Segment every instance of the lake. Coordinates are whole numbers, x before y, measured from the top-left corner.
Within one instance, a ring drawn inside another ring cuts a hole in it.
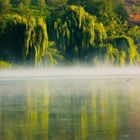
[[[139,140],[140,138],[140,75],[109,75],[103,76],[85,76],[81,78],[75,76],[72,78],[68,77],[48,78],[24,78],[24,80],[19,78],[18,79],[14,78],[0,80],[0,140]]]

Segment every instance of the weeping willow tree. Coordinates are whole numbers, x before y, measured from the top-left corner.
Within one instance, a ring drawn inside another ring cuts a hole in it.
[[[107,41],[111,43],[102,44],[104,45],[99,47],[101,48],[99,49],[97,54],[91,57],[93,57],[93,61],[96,65],[97,64],[100,62],[107,64],[114,65],[114,64],[117,65],[134,64],[138,64],[140,62],[140,58],[139,54],[137,50],[137,46],[136,46],[131,38],[127,36],[119,36],[115,37],[109,41]]]
[[[135,45],[133,40],[128,36],[124,36],[124,35],[122,36],[114,37],[114,39],[112,41],[113,46],[118,50],[119,54],[119,62],[120,64],[124,64],[124,62],[127,63],[131,64],[135,64],[139,63],[140,59],[139,54],[137,50],[137,46]]]
[[[11,15],[2,15],[0,18],[0,50],[1,48],[0,55],[0,59],[3,60],[11,62],[11,61],[22,62],[32,62],[37,64],[41,63],[42,59],[42,58],[47,50],[48,44],[48,37],[47,32],[46,25],[42,18],[36,19],[33,17],[28,17],[17,15],[13,15],[9,14]]]
[[[41,64],[41,63],[46,64],[56,64],[58,59],[62,59],[61,55],[62,53],[66,60],[71,60],[75,59],[95,63],[98,61],[102,61],[108,64],[120,64],[122,65],[126,63],[134,64],[139,63],[139,55],[137,51],[137,47],[129,36],[126,36],[125,33],[117,32],[109,34],[107,28],[113,29],[109,24],[106,28],[102,22],[97,21],[96,17],[91,15],[82,8],[84,7],[71,5],[64,8],[62,13],[58,17],[49,22],[53,22],[53,28],[49,28],[51,32],[49,32],[49,39],[54,40],[53,45],[48,41],[48,36],[46,24],[42,18],[38,18],[23,16],[15,14],[16,15],[10,14],[2,14],[0,18],[0,60],[8,62],[30,63]]]
[[[107,39],[107,35],[106,30],[103,24],[101,23],[96,23],[95,26],[95,36],[94,34],[95,38],[95,43],[97,44],[101,44],[105,43],[105,42]]]
[[[104,59],[107,64],[118,64],[119,62],[119,52],[117,48],[114,48],[112,44],[107,44],[105,47],[105,59]]]
[[[43,63],[45,66],[48,65],[50,65],[48,66],[59,64],[57,63],[63,60],[63,57],[60,53],[57,48],[55,48],[56,45],[54,41],[49,41],[48,45],[49,43],[49,45],[45,54],[43,57]]]
[[[62,16],[64,17],[59,18],[54,22],[55,38],[56,41],[59,46],[61,51],[62,51],[66,58],[70,59],[73,58],[83,59],[94,46],[95,42],[95,38],[99,39],[98,40],[98,42],[102,43],[106,38],[107,37],[103,26],[100,22],[99,25],[96,21],[96,18],[88,13],[80,6],[75,6],[71,5],[73,6],[68,6],[64,15]],[[96,37],[95,35],[96,32]]]
[[[115,37],[117,36],[108,36],[107,30],[103,23],[97,21],[95,17],[86,12],[81,6],[73,6],[73,5],[67,7],[63,16],[59,17],[54,23],[55,39],[60,50],[64,55],[67,59],[77,58],[79,59],[91,61],[96,64],[96,61],[100,61],[104,62],[108,64],[120,64],[122,65],[126,63],[135,64],[139,62],[139,55],[137,51],[137,48],[133,41],[129,36],[124,36],[126,35]]]

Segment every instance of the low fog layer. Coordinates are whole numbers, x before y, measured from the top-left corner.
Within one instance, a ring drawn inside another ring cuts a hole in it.
[[[19,69],[5,70],[1,70],[0,73],[0,80],[6,79],[9,78],[22,78],[20,79],[28,78],[26,79],[35,78],[43,78],[47,79],[52,78],[58,78],[69,77],[71,78],[82,77],[80,78],[85,77],[93,78],[96,76],[102,76],[121,75],[123,76],[128,75],[132,76],[130,75],[140,75],[140,67],[122,67],[124,68],[112,67],[109,68],[105,67],[100,68],[86,67],[62,67],[60,68],[48,68],[36,69]]]

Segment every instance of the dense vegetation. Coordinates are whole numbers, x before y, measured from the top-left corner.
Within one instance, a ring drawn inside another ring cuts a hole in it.
[[[48,36],[46,30],[46,25],[43,20],[44,19],[38,18],[40,19],[36,19],[33,17],[26,17],[14,14],[15,15],[8,15],[4,14],[6,15],[2,15],[0,19],[1,26],[0,31],[0,38],[1,50],[0,55],[1,59],[5,59],[9,61],[17,61],[21,62],[29,60],[30,61],[35,61],[35,63],[39,63],[47,50],[48,44]]]
[[[52,0],[54,1],[44,0],[0,0],[0,49],[1,47],[0,56],[0,60],[11,63],[15,64],[33,64],[40,65],[55,64],[58,62],[64,63],[71,62],[82,62],[92,64],[96,64],[101,63],[117,65],[132,64],[139,64],[140,60],[140,25],[128,24],[128,15],[124,5],[124,1],[104,0]]]

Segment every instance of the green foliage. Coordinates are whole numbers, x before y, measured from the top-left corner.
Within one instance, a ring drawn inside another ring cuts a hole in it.
[[[111,0],[88,0],[88,2],[87,2],[85,7],[87,11],[93,15],[95,15],[100,22],[104,23],[104,25],[108,24],[110,21],[116,18],[116,16],[114,12],[113,2],[112,4]]]
[[[135,43],[138,47],[139,54],[140,52],[140,26],[136,25],[131,26],[128,30],[127,28],[127,35],[131,37],[134,41]]]
[[[49,47],[48,47],[46,52],[45,53],[44,57],[43,58],[43,64],[46,65],[53,65],[58,63],[58,61],[62,61],[63,59],[63,57],[60,53],[55,47],[56,46],[55,42],[51,42],[53,41],[49,42]]]
[[[105,42],[103,41],[107,40],[107,35],[106,30],[103,24],[101,23],[96,23],[95,26],[95,42],[99,44]]]
[[[9,10],[10,6],[10,1],[8,0],[0,0],[0,13],[4,12],[8,12],[6,11]]]
[[[40,9],[40,13],[42,11],[45,6],[46,5],[45,0],[38,0],[38,8]]]
[[[78,6],[71,6],[67,7],[65,14],[63,17],[57,19],[54,24],[55,35],[55,39],[60,46],[60,50],[65,54],[66,58],[70,58],[70,59],[75,57],[80,59],[86,56],[89,50],[89,49],[93,47],[95,42],[95,23],[96,25],[96,32],[98,32],[99,40],[101,43],[106,37],[105,30],[102,24],[100,23],[96,23],[96,18],[87,13],[82,7]]]
[[[32,17],[28,18],[23,16],[15,15],[2,15],[0,19],[0,43],[1,49],[0,56],[2,60],[17,61],[22,62],[31,61],[35,61],[36,64],[41,63],[42,57],[42,55],[43,57],[48,46],[48,39],[46,25],[43,20],[42,18],[36,19]]]
[[[3,61],[0,60],[0,69],[5,69],[13,67],[12,66],[10,63]]]
[[[118,3],[120,4],[115,5],[115,12],[118,16],[120,19],[125,21],[126,19],[127,21],[129,16],[124,4],[122,3]]]
[[[81,6],[73,6],[73,5],[66,8],[65,14],[60,16],[54,23],[54,28],[55,32],[54,34],[55,38],[54,39],[59,47],[59,49],[65,57],[67,59],[77,59],[89,61],[93,60],[93,62],[99,61],[97,60],[103,61],[108,64],[118,64],[122,65],[125,63],[135,64],[139,62],[139,55],[137,49],[137,47],[129,36],[124,35],[122,34],[126,34],[120,29],[120,32],[119,30],[120,26],[115,22],[117,22],[115,19],[111,21],[109,25],[105,28],[103,24],[103,23],[97,21],[95,17],[86,12]],[[114,28],[118,27],[118,29]],[[109,31],[111,32],[109,35]],[[113,30],[110,29],[115,29]],[[112,39],[109,38],[111,37]]]
[[[117,36],[119,37],[115,37],[112,41],[112,45],[113,44],[115,48],[117,48],[119,53],[120,53],[120,59],[121,61],[119,62],[122,62],[122,58],[121,57],[122,57],[126,60],[124,61],[130,64],[135,64],[139,63],[140,58],[139,55],[138,51],[137,50],[137,46],[136,46],[131,38],[127,36]]]
[[[53,7],[61,7],[68,4],[67,3],[68,0],[51,0],[53,1],[49,1],[48,4]]]
[[[79,4],[80,6],[81,2],[80,0],[68,0],[68,4],[74,5]]]
[[[140,57],[136,46],[131,38],[127,36],[118,36],[116,37],[115,37],[109,41],[107,41],[111,43],[104,44],[97,50],[96,51],[92,57],[93,61],[95,64],[100,62],[111,65],[123,65],[127,63],[128,64],[138,64],[140,60]]]
[[[123,65],[127,63],[130,64],[136,64],[140,62],[139,56],[140,48],[140,26],[135,26],[129,27],[126,21],[128,17],[126,10],[124,6],[124,0],[114,1],[116,0],[85,0],[56,0],[52,1],[38,0],[12,0],[12,4],[16,4],[10,8],[9,12],[5,12],[9,9],[3,7],[7,6],[1,6],[1,2],[8,2],[8,0],[0,0],[0,6],[2,7],[7,10],[3,10],[2,11],[0,19],[0,45],[1,49],[0,54],[0,60],[8,61],[8,62],[44,64],[46,65],[55,64],[63,59],[63,55],[65,60],[76,60],[84,62],[90,62],[95,64],[101,62],[108,64],[112,64]],[[47,19],[45,24],[43,18]],[[76,4],[74,5],[66,5],[68,4]],[[47,22],[48,31],[46,27]]]
[[[31,4],[31,0],[19,0],[18,3],[19,4],[23,4],[25,6],[29,6]]]
[[[106,30],[108,36],[115,36],[119,34],[123,34],[121,33],[123,32],[126,25],[126,22],[124,25],[124,20],[127,19],[127,14],[125,9],[122,3],[120,5],[120,2],[115,5],[113,4],[115,3],[111,1],[113,0],[88,0],[85,2],[86,1],[81,2],[82,4],[85,8],[90,14],[95,16],[97,17],[97,21],[100,22],[105,26]]]
[[[21,2],[21,4],[20,2],[17,9],[19,12],[18,13],[22,15],[30,15],[30,11],[29,7]]]
[[[107,44],[105,47],[105,62],[108,64],[118,64],[119,62],[119,53],[118,49],[113,47],[112,44]]]

